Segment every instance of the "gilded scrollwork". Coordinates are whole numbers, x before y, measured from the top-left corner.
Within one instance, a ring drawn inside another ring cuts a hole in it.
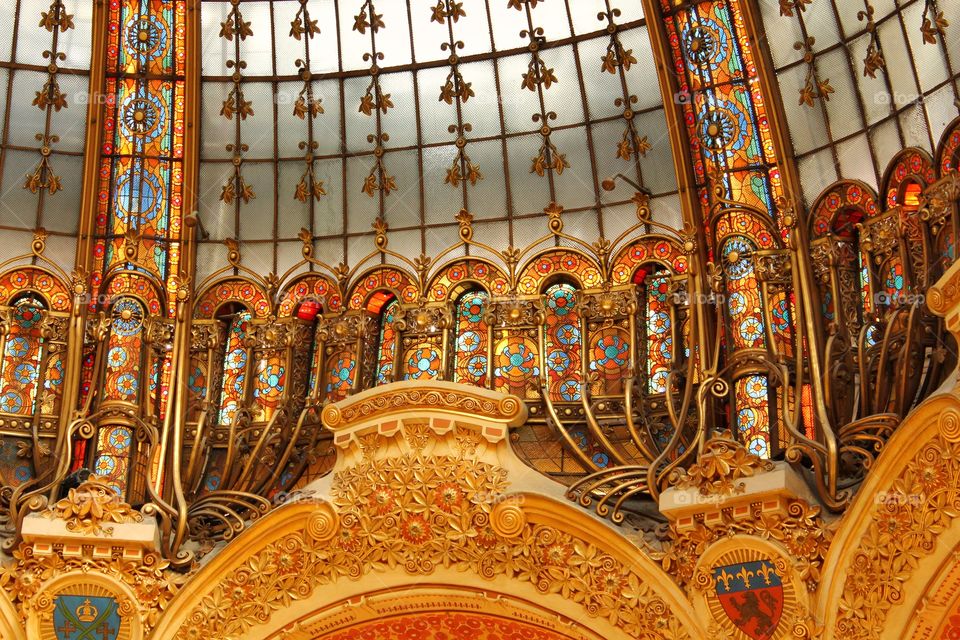
[[[69,489],[67,496],[55,503],[41,514],[48,518],[66,521],[66,527],[69,531],[97,536],[112,536],[113,530],[109,523],[119,523],[142,522],[143,516],[122,500],[112,488],[97,476],[91,476],[75,488]]]
[[[936,551],[939,537],[956,521],[955,505],[960,491],[956,478],[960,477],[960,414],[950,409],[939,416],[938,434],[915,454],[885,493],[878,494],[870,523],[856,548],[851,553],[842,593],[837,608],[837,616],[833,634],[845,640],[872,640],[882,637],[886,620],[892,609],[905,598],[904,588],[922,560]]]
[[[690,637],[658,591],[607,551],[558,527],[540,522],[525,511],[523,497],[508,495],[508,471],[491,458],[480,456],[481,432],[460,426],[441,436],[426,422],[404,421],[402,433],[388,437],[375,432],[360,436],[355,443],[361,453],[352,465],[339,469],[333,477],[329,502],[319,501],[302,528],[268,544],[222,577],[188,614],[177,635],[178,639],[241,637],[253,627],[267,623],[275,611],[310,597],[317,588],[344,580],[358,580],[372,572],[402,570],[413,576],[428,576],[441,568],[475,572],[485,580],[502,579],[531,584],[542,594],[559,594],[582,605],[590,617],[601,617],[630,636],[669,639]],[[448,444],[447,454],[427,454],[430,441]]]
[[[156,553],[150,552],[135,560],[124,557],[123,552],[115,552],[104,558],[80,557],[65,555],[62,548],[55,548],[52,553],[37,554],[30,544],[22,544],[13,553],[13,562],[0,568],[0,584],[17,608],[23,622],[34,613],[42,619],[52,616],[52,595],[48,586],[53,579],[67,575],[86,576],[99,575],[126,586],[136,598],[136,603],[121,603],[123,615],[137,611],[146,635],[158,622],[167,606],[179,589],[179,583],[168,570],[169,563]]]

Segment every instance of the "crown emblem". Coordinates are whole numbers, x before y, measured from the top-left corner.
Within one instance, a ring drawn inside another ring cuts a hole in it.
[[[75,612],[79,621],[85,623],[92,622],[95,620],[98,613],[98,609],[92,605],[90,600],[88,597],[81,605],[76,608]]]

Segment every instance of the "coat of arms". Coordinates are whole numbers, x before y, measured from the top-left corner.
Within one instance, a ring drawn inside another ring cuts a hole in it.
[[[715,594],[723,610],[737,628],[753,640],[771,640],[778,629],[784,611],[784,591],[781,579],[772,562],[764,561],[744,562],[713,568]]]

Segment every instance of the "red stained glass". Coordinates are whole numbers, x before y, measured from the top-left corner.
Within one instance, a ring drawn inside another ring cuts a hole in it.
[[[314,275],[310,275],[298,279],[288,286],[282,296],[277,314],[279,318],[290,317],[305,304],[310,302],[318,304],[320,314],[325,310],[333,312],[341,310],[342,302],[336,286],[333,282],[326,278]]]
[[[517,289],[519,294],[530,295],[535,294],[541,290],[544,282],[552,276],[562,275],[575,278],[583,288],[596,288],[602,284],[602,278],[598,266],[584,256],[574,251],[557,250],[547,252],[535,258],[522,269],[519,276]]]
[[[919,149],[907,149],[900,152],[891,162],[885,176],[883,193],[888,210],[899,205],[910,206],[910,198],[917,198],[922,190],[936,181],[936,174],[932,159],[927,152]],[[915,202],[915,206],[919,208],[919,202]]]
[[[381,310],[380,327],[377,355],[377,366],[375,380],[377,386],[393,382],[397,347],[397,335],[393,323],[401,304],[394,298]]]
[[[685,273],[687,269],[687,257],[674,240],[665,237],[659,238],[654,236],[641,239],[621,249],[612,262],[611,274],[613,284],[626,284],[634,281],[634,277],[640,266],[651,262],[659,264],[677,274]]]
[[[360,279],[348,296],[350,309],[363,309],[371,295],[379,289],[388,290],[396,293],[405,304],[415,302],[418,296],[418,290],[414,279],[401,270],[389,267],[381,267],[368,273]]]
[[[259,286],[246,280],[238,279],[218,282],[199,295],[195,307],[195,317],[209,319],[214,317],[218,309],[230,303],[237,303],[251,310],[256,318],[265,318],[269,316],[271,311],[271,305],[269,297]]]
[[[507,276],[500,268],[486,261],[473,259],[456,262],[446,267],[432,279],[427,291],[427,296],[430,301],[444,301],[454,292],[467,283],[477,283],[495,295],[505,295],[509,288]]]
[[[54,311],[68,311],[71,306],[71,295],[67,288],[60,280],[44,270],[34,267],[22,267],[7,272],[0,277],[0,300],[8,301],[21,294],[28,291],[38,293],[42,299],[48,303],[50,309]]]
[[[955,172],[960,170],[960,119],[956,119],[944,133],[940,143],[938,146],[939,152],[937,164],[941,175],[945,176],[950,172]]]

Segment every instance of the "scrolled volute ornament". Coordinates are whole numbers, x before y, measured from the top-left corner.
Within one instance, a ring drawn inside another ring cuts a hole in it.
[[[960,413],[953,410],[946,410],[940,415],[938,424],[941,435],[948,441],[952,443],[956,443],[960,442]]]
[[[501,536],[508,538],[516,537],[523,531],[527,524],[527,518],[522,508],[520,495],[504,498],[495,505],[490,516],[490,525],[494,532]]]
[[[310,515],[304,527],[304,531],[306,535],[310,540],[318,545],[321,545],[333,539],[337,534],[341,527],[340,517],[333,505],[327,502],[320,502],[317,507]]]

